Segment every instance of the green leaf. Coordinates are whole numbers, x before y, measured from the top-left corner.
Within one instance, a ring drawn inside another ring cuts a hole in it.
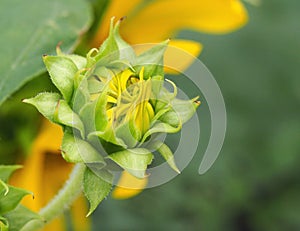
[[[74,85],[74,77],[78,70],[78,69],[75,63],[70,59],[66,57],[62,56],[45,56],[44,55],[43,60],[53,83],[59,90],[62,94],[64,98],[69,103],[72,97]]]
[[[18,169],[19,169],[23,166],[17,165],[0,165],[0,179],[5,182],[7,182],[12,173]]]
[[[42,218],[37,214],[33,212],[25,207],[21,205],[19,205],[16,209],[6,214],[5,215],[9,223],[9,231],[20,231],[26,224],[32,220],[41,220]]]
[[[23,84],[39,74],[45,71],[41,56],[44,54],[54,54],[56,45],[60,42],[62,42],[64,50],[70,51],[73,50],[74,46],[78,41],[79,36],[86,30],[91,22],[91,13],[88,2],[83,0],[54,0],[50,1],[44,0],[31,0],[30,4],[26,1],[18,0],[14,1],[8,0],[1,0],[0,15],[1,15],[0,26],[1,31],[0,42],[1,46],[0,61],[0,104],[15,91],[19,89]]]
[[[102,200],[108,195],[111,190],[112,186],[112,175],[108,172],[104,170],[95,172],[91,170],[87,167],[84,174],[83,187],[84,185],[84,193],[88,200],[90,204],[89,212],[88,212],[87,216],[89,216],[97,207]]]
[[[11,186],[8,186],[9,190],[7,194],[6,191],[6,190],[3,185],[0,184],[0,214],[3,214],[8,212],[16,208],[16,207],[20,202],[23,197],[31,193],[28,191]]]
[[[93,163],[97,164],[98,168],[103,167],[106,165],[106,164],[102,156],[87,142],[81,139],[74,137],[74,135],[68,132],[65,132],[62,142],[62,154],[65,160],[69,162],[76,163]]]
[[[111,154],[106,158],[108,158],[112,160],[131,174],[139,178],[144,178],[145,176],[145,169],[146,171],[148,165],[152,162],[153,156],[153,154],[149,152],[149,150],[142,148],[136,148],[134,149],[129,149],[122,151],[116,152]]]

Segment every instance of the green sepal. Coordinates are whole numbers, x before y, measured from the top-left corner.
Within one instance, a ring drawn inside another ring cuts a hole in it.
[[[106,84],[104,91],[103,89],[103,91],[99,96],[96,103],[95,112],[98,112],[96,113],[95,114],[95,125],[96,131],[91,133],[90,133],[88,137],[93,136],[97,136],[107,142],[111,142],[111,143],[125,147],[127,147],[126,146],[122,140],[122,139],[116,137],[115,131],[113,130],[111,126],[108,126],[108,120],[106,112],[106,108],[107,100],[106,101],[108,89]]]
[[[171,81],[169,80],[165,80],[175,87],[174,88],[174,92],[172,93],[167,90],[163,85],[163,83],[160,90],[156,97],[157,101],[156,101],[154,109],[155,109],[156,114],[159,114],[161,110],[165,110],[167,108],[172,109],[171,106],[171,101],[176,97],[177,93],[177,88],[175,84]]]
[[[96,131],[95,119],[96,101],[94,101],[86,104],[82,107],[79,113],[79,115],[81,118],[85,126],[85,129],[87,136],[88,137],[90,133]]]
[[[68,58],[73,61],[73,62],[77,67],[78,70],[85,68],[87,64],[87,62],[86,58],[79,55],[73,54],[66,54],[62,52],[59,46],[57,46],[56,50],[57,56],[64,57]]]
[[[86,68],[90,68],[96,63],[96,59],[95,58],[97,55],[99,51],[98,49],[94,48],[93,48],[87,53],[86,58],[87,61]]]
[[[64,136],[62,142],[62,155],[64,159],[68,162],[77,163],[91,163],[96,164],[98,168],[103,168],[106,164],[103,158],[98,151],[87,142],[79,138],[75,137],[72,133],[66,132],[65,131]]]
[[[114,62],[117,60],[123,60],[129,63],[135,63],[136,57],[135,53],[132,47],[122,39],[119,33],[119,29],[122,19],[118,21],[117,22],[115,26],[114,23],[114,18],[111,19],[111,20],[109,36],[108,37],[103,43],[100,48],[99,52],[95,57],[96,61],[100,64],[107,66],[109,66]]]
[[[108,38],[103,42],[99,50],[98,54],[94,57],[96,62],[100,63],[105,65],[114,60],[118,60],[119,59],[119,55],[118,46],[114,36],[114,18],[112,18],[111,21],[110,26],[110,30]]]
[[[200,103],[201,102],[197,101],[198,97],[195,98],[190,100],[181,100],[176,98],[171,101],[171,106],[173,110],[180,119],[182,124],[187,122],[195,113],[197,108],[200,104]],[[171,111],[168,113],[172,113]],[[166,116],[168,116],[167,114]]]
[[[150,136],[153,134],[158,133],[175,133],[179,131],[181,129],[182,125],[180,123],[176,126],[175,127],[171,125],[168,123],[157,121],[156,122],[144,135],[141,141],[141,144]]]
[[[153,119],[152,125],[150,129],[145,133],[143,138],[141,142],[143,142],[151,135],[155,133],[174,133],[178,132],[181,128],[183,123],[187,122],[191,117],[195,114],[196,110],[200,103],[196,101],[198,97],[191,100],[180,100],[176,98],[172,99],[167,105],[167,98],[165,103],[164,101],[157,101],[156,106],[161,108],[157,112],[157,113]]]
[[[89,139],[93,136],[99,137],[100,138],[107,142],[112,143],[112,144],[120,146],[124,148],[127,148],[127,146],[121,138],[116,137],[116,136],[113,130],[109,127],[104,131],[97,131],[93,132],[88,135],[88,139]]]
[[[61,98],[61,95],[57,93],[53,93],[43,92],[45,93],[40,93],[34,97],[32,98],[22,100],[24,101],[22,102],[30,104],[34,106],[35,106],[40,113],[49,120],[53,122],[54,120],[54,114],[56,110],[58,102]]]
[[[111,190],[112,186],[112,176],[108,171],[104,170],[99,171],[95,172],[88,168],[86,168],[83,181],[84,193],[90,204],[89,212],[88,212],[87,216],[91,215],[91,214],[97,207],[103,199],[107,197],[107,196]]]
[[[174,110],[168,110],[165,114],[161,115],[158,120],[164,123],[171,125],[173,127],[178,127],[176,128],[180,127],[181,129],[182,121],[180,117],[179,118],[179,114],[177,114]]]
[[[87,63],[87,62],[86,58],[79,55],[73,54],[68,54],[64,56],[66,57],[73,61],[73,62],[76,66],[78,70],[80,70],[86,67]]]
[[[102,132],[107,128],[108,120],[106,112],[107,98],[108,90],[109,90],[107,85],[106,84],[103,90],[96,100],[96,104],[95,111],[97,111],[97,113],[95,113],[95,126],[97,131],[102,131]]]
[[[36,213],[33,212],[25,207],[21,205],[20,204],[17,208],[10,212],[4,215],[5,219],[6,217],[9,225],[9,231],[19,231],[29,222],[33,220],[41,220],[41,222],[44,222],[40,216]]]
[[[51,79],[54,84],[59,90],[67,102],[71,102],[70,101],[72,97],[74,85],[74,77],[78,70],[78,69],[75,63],[70,59],[66,57],[62,56],[45,56],[44,55],[43,60],[51,78]]]
[[[144,178],[145,176],[145,169],[146,171],[148,165],[152,162],[153,156],[153,154],[146,149],[142,148],[137,148],[133,149],[128,149],[110,154],[107,158],[109,158],[120,166],[134,176],[138,178]]]
[[[22,166],[18,165],[0,165],[0,180],[4,181],[2,182],[7,182],[12,173],[18,169],[22,168]]]
[[[115,129],[116,133],[116,137],[121,137],[125,145],[126,143],[126,147],[131,148],[135,147],[138,141],[138,134],[136,134],[138,130],[139,129],[133,129],[134,124],[133,124],[132,120],[128,121],[123,123]]]
[[[135,72],[135,70],[131,63],[129,61],[125,60],[116,60],[112,61],[108,64],[105,66],[110,69],[115,70],[118,72],[120,72],[124,70],[129,69],[134,72]]]
[[[154,99],[152,99],[152,102],[155,98],[156,99],[158,99],[162,88],[163,88],[164,81],[164,77],[160,75],[156,75],[151,77],[151,84],[152,92],[154,96]]]
[[[73,107],[72,107],[75,113],[78,113],[80,116],[80,112],[85,105],[90,101],[90,96],[88,88],[88,82],[86,78],[83,78],[78,85],[78,87],[76,87],[73,98]]]
[[[149,147],[151,149],[153,149],[160,153],[162,157],[166,160],[170,167],[175,171],[180,174],[180,171],[177,166],[175,162],[175,160],[172,152],[168,146],[162,142],[158,140],[156,141],[151,143]]]
[[[15,209],[20,202],[24,196],[31,194],[29,191],[18,188],[11,186],[7,185],[8,187],[8,192],[7,189],[4,185],[0,184],[0,214],[3,214]]]
[[[0,217],[0,231],[8,231],[9,229],[9,225],[7,219],[1,216]]]
[[[65,100],[59,100],[57,105],[57,109],[54,114],[54,118],[53,122],[57,123],[71,127],[78,129],[80,132],[83,139],[85,136],[84,126],[81,120],[77,114],[72,110]]]
[[[101,78],[103,78],[107,81],[111,79],[115,76],[115,74],[112,70],[107,68],[107,67],[100,65],[95,65],[88,73],[87,71],[88,80],[89,82],[92,78],[96,78],[99,81],[101,81]],[[104,85],[102,89],[101,88],[101,93],[105,88],[105,82]]]
[[[121,38],[119,31],[120,26],[123,19],[120,19],[116,24],[113,31],[113,34],[119,50],[119,59],[128,61],[130,63],[135,63],[136,61],[136,55],[134,49],[126,42]]]
[[[105,86],[105,84],[97,79],[95,78],[90,78],[87,80],[88,88],[88,92],[91,94],[97,94],[103,91],[103,90]]]
[[[126,146],[122,140],[116,137],[115,133],[112,128],[108,126],[108,120],[106,112],[107,95],[108,89],[107,85],[105,85],[103,91],[101,92],[96,100],[90,103],[89,103],[83,107],[80,113],[81,117],[83,118],[89,132],[87,137],[89,140],[92,136],[96,136],[108,142],[125,147],[127,147]]]
[[[9,187],[5,182],[0,179],[0,190],[2,190],[2,192],[1,192],[3,197],[7,195],[9,191]],[[1,194],[0,196],[1,198]]]
[[[164,68],[163,66],[164,54],[168,45],[169,41],[170,40],[167,40],[163,42],[157,45],[156,45],[143,53],[136,58],[136,62],[134,66],[134,67],[138,73],[139,73],[142,67],[144,67],[144,76],[147,77],[156,76],[156,75],[160,76],[164,76]]]
[[[74,112],[72,110],[65,100],[62,100],[60,95],[57,93],[48,93],[44,92],[46,93],[41,93],[36,96],[33,98],[23,100],[23,102],[30,104],[36,107],[39,112],[48,119],[52,122],[62,125],[64,125],[78,129],[81,133],[82,137],[84,137],[84,126],[78,115]]]
[[[95,119],[95,125],[96,131],[89,134],[89,136],[97,136],[102,139],[108,142],[110,142],[117,145],[125,146],[127,145],[124,145],[122,140],[117,138],[112,128],[108,126],[108,120],[106,112],[107,99],[108,89],[108,85],[105,85],[105,86],[102,92],[101,92],[96,100],[95,113],[94,111]]]

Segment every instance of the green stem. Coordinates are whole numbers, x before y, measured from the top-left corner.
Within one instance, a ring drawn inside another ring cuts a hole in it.
[[[36,220],[29,223],[21,230],[23,231],[35,231],[40,229],[52,220],[63,213],[67,209],[68,209],[73,202],[79,195],[82,191],[83,174],[86,168],[85,164],[76,164],[71,174],[69,179],[64,186],[52,200],[45,207],[41,209],[39,213],[44,221],[45,222]]]

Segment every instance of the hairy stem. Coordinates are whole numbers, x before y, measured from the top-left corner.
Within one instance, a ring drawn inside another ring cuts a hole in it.
[[[40,229],[52,220],[63,213],[67,209],[68,209],[73,202],[79,195],[82,190],[83,175],[86,168],[85,164],[76,164],[71,172],[70,177],[66,182],[64,186],[58,193],[45,207],[41,209],[39,213],[44,221],[36,220],[29,223],[20,231],[35,231]]]

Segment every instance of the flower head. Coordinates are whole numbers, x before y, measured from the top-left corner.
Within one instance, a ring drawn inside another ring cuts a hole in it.
[[[62,143],[62,153],[67,162],[88,164],[92,170],[97,172],[98,176],[93,180],[104,180],[108,193],[112,182],[112,175],[116,167],[125,170],[132,175],[139,178],[144,178],[146,169],[152,161],[154,151],[158,151],[174,170],[179,172],[169,148],[159,148],[166,145],[159,140],[155,139],[156,134],[178,132],[182,126],[194,113],[199,104],[196,98],[191,100],[183,100],[177,99],[177,89],[175,84],[164,79],[163,57],[168,41],[156,45],[140,55],[136,55],[133,49],[119,35],[120,20],[114,27],[112,19],[110,34],[99,50],[93,48],[85,57],[74,55],[65,55],[58,47],[57,56],[45,56],[44,61],[52,81],[56,86],[61,94],[53,93],[41,93],[33,98],[24,100],[24,102],[34,105],[43,115],[51,121],[60,125],[64,128],[64,135]],[[172,93],[164,86],[168,83],[172,85],[174,89]],[[89,188],[87,184],[86,195],[89,195]]]

